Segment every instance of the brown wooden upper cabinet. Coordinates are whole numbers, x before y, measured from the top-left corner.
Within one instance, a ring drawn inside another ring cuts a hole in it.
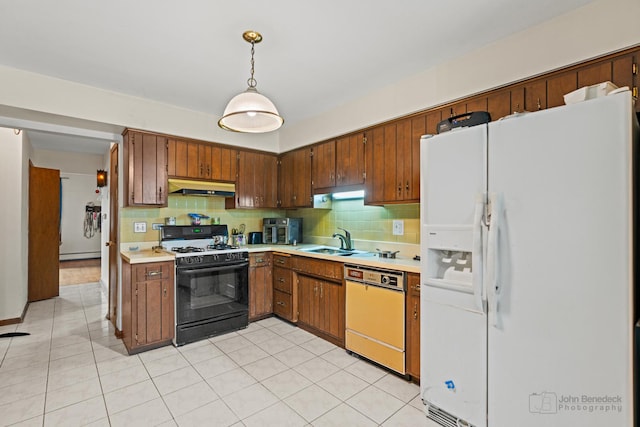
[[[248,151],[240,151],[238,155],[238,172],[235,197],[226,199],[225,206],[227,209],[238,208],[277,208],[277,156],[273,154]]]
[[[365,204],[377,205],[399,203],[418,203],[420,196],[420,171],[419,167],[420,157],[420,137],[426,133],[427,115],[422,115],[410,119],[406,119],[372,129],[367,134],[366,157]]]
[[[365,164],[364,160],[365,154],[365,138],[362,132],[319,144],[313,147],[312,185],[314,193],[331,192],[360,188],[364,182]]]
[[[310,147],[304,147],[281,155],[278,162],[278,207],[285,208],[313,207],[313,199],[311,187],[311,163],[312,152]]]
[[[236,178],[237,150],[205,142],[200,142],[183,140],[172,138],[168,138],[168,176],[174,178],[197,179],[230,182],[234,182]]]
[[[127,193],[124,200],[125,206],[167,206],[167,138],[163,136],[126,129],[123,135],[124,188]]]

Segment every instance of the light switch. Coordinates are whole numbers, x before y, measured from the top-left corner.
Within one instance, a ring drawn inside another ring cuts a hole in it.
[[[393,220],[393,235],[403,235],[404,233],[404,221],[402,220]]]
[[[146,232],[146,228],[147,224],[146,222],[134,222],[134,233],[142,233]]]

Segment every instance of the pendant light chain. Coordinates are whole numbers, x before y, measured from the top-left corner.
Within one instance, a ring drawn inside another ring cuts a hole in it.
[[[247,80],[248,86],[251,88],[255,88],[257,84],[257,82],[255,78],[254,77],[254,56],[255,48],[254,50],[255,42],[251,41],[251,59],[250,64],[251,62],[251,68],[250,73],[251,77]]]

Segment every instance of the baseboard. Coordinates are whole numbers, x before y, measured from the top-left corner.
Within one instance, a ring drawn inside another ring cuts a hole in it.
[[[20,317],[17,318],[3,319],[0,320],[0,326],[22,323],[26,314],[28,308],[29,302],[27,302],[24,307],[23,311]]]

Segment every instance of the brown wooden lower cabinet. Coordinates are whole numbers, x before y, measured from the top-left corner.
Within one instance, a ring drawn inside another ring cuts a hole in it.
[[[301,272],[297,272],[298,302],[298,325],[339,346],[344,347],[345,325],[345,291],[342,281],[338,281],[307,275]]]
[[[291,322],[297,322],[297,288],[293,283],[293,273],[290,268],[291,264],[291,256],[284,254],[275,253],[273,256],[273,286],[274,290],[273,297],[273,310],[274,314]]]
[[[122,268],[122,337],[127,351],[131,354],[170,344],[175,332],[174,317],[174,261],[134,264],[130,264],[123,259]]]
[[[272,267],[271,263],[272,255],[270,252],[261,252],[259,253],[251,253],[249,256],[249,320],[254,321],[268,316],[273,313],[273,296],[272,273]]]
[[[406,373],[411,376],[412,380],[419,383],[420,375],[420,275],[415,273],[409,273],[407,277],[407,285],[408,289],[406,295],[406,353]]]

